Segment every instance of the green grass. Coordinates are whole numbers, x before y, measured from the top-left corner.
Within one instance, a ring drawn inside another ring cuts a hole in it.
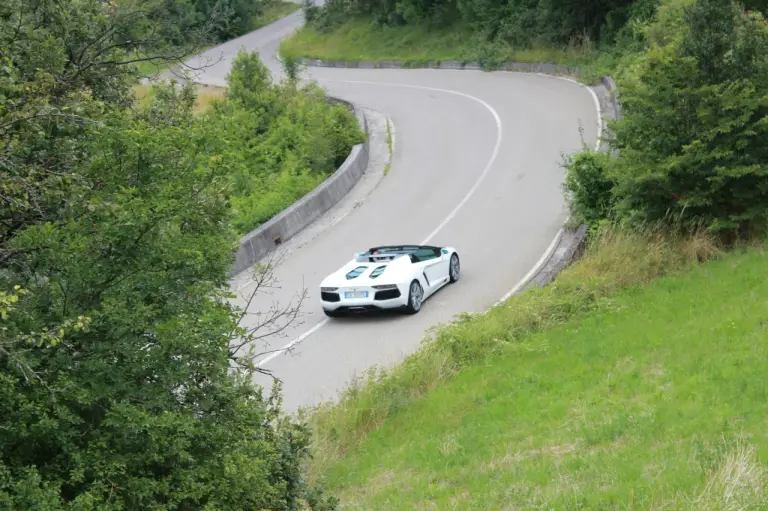
[[[584,68],[585,73],[605,72],[611,64],[610,59],[588,46],[557,49],[549,48],[539,48],[520,50],[501,45],[490,46],[479,41],[467,27],[459,26],[436,28],[414,25],[398,27],[374,27],[368,20],[352,20],[328,33],[321,32],[310,26],[305,26],[280,44],[280,53],[285,56],[347,61],[403,61],[414,66],[431,61],[477,61],[487,65],[504,62],[554,63]]]
[[[768,352],[768,261],[760,247],[724,255],[705,235],[680,240],[657,233],[635,234],[609,231],[590,247],[582,260],[564,271],[552,285],[519,295],[487,314],[467,317],[437,330],[433,339],[398,367],[361,379],[342,396],[339,404],[321,406],[309,417],[314,429],[314,457],[309,470],[311,481],[324,480],[349,509],[541,509],[631,509],[731,509],[712,505],[732,486],[740,496],[768,504],[762,488],[764,464],[768,459]],[[733,466],[753,470],[742,474],[746,487],[737,487]]]
[[[419,26],[373,29],[368,22],[356,20],[348,22],[329,33],[322,33],[309,26],[302,27],[295,35],[281,43],[281,52],[292,56],[338,60],[367,60],[371,61],[394,60],[412,61],[439,60],[461,60],[464,42],[470,35],[466,29],[452,27],[439,30],[432,30]]]
[[[659,509],[662,505],[690,509],[712,509],[711,503],[724,503],[726,489],[731,485],[744,500],[768,506],[762,474],[742,474],[746,487],[738,488],[736,461],[746,463],[747,468],[762,472],[768,459],[768,349],[768,260],[761,250],[754,250],[694,268],[690,273],[661,279],[649,285],[625,290],[600,309],[579,316],[551,330],[532,335],[523,342],[502,349],[496,358],[477,364],[390,419],[329,474],[333,488],[343,490],[347,509],[448,509],[455,505],[462,509],[552,509]],[[685,503],[703,494],[710,479],[721,485],[701,502]]]
[[[169,70],[173,65],[176,70],[180,69],[180,67],[174,63],[169,63],[159,60],[157,61],[146,61],[138,62],[136,65],[140,73],[144,76],[149,76],[147,77],[155,76]],[[195,53],[202,53],[216,46],[214,43],[200,48],[195,48]],[[177,55],[183,55],[184,53],[178,51]]]

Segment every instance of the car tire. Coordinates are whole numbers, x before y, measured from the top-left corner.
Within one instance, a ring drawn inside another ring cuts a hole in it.
[[[408,302],[404,311],[408,314],[415,314],[419,312],[423,304],[423,297],[424,295],[422,286],[417,280],[413,280],[410,285],[409,288]]]
[[[460,276],[460,260],[458,254],[454,253],[450,258],[449,267],[449,278],[451,283],[454,283],[459,280]]]

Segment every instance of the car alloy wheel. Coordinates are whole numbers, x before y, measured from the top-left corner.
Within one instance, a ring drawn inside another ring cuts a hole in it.
[[[452,254],[450,262],[450,278],[451,282],[455,282],[459,279],[460,271],[460,262],[458,257],[456,254]]]
[[[410,290],[410,294],[411,308],[414,312],[418,312],[420,310],[423,300],[423,291],[420,285],[417,281],[413,281],[411,285]]]

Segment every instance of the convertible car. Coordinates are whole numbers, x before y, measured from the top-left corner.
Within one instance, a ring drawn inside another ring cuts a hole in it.
[[[333,317],[349,313],[357,313],[389,309],[395,309],[412,314],[419,313],[424,301],[442,287],[459,279],[460,269],[459,255],[454,248],[417,245],[379,246],[356,254],[352,260],[324,279],[321,284],[321,303],[326,315]]]

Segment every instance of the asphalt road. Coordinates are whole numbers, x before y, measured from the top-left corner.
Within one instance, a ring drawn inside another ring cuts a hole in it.
[[[304,77],[318,81],[331,94],[386,114],[396,126],[397,138],[391,169],[364,203],[308,244],[291,253],[276,270],[281,289],[254,302],[253,308],[265,307],[269,299],[287,300],[304,285],[310,291],[302,326],[286,330],[287,337],[273,339],[270,349],[276,349],[307,332],[291,353],[273,356],[263,365],[283,380],[284,404],[287,411],[333,398],[353,376],[373,365],[392,365],[417,348],[428,327],[451,320],[455,313],[486,310],[516,285],[544,254],[567,216],[561,188],[564,172],[560,165],[562,154],[581,148],[581,125],[585,144],[593,145],[597,135],[598,110],[590,90],[575,83],[553,77],[507,72],[309,68]],[[319,282],[359,251],[376,244],[426,243],[456,246],[462,258],[462,279],[431,297],[417,316],[362,317],[326,320],[319,303]],[[258,51],[275,76],[282,76],[275,54],[279,42],[304,23],[300,11],[273,24],[208,51],[205,55],[220,60],[196,78],[203,83],[223,85],[233,57],[241,46]],[[259,379],[260,384],[270,385],[269,379]]]

